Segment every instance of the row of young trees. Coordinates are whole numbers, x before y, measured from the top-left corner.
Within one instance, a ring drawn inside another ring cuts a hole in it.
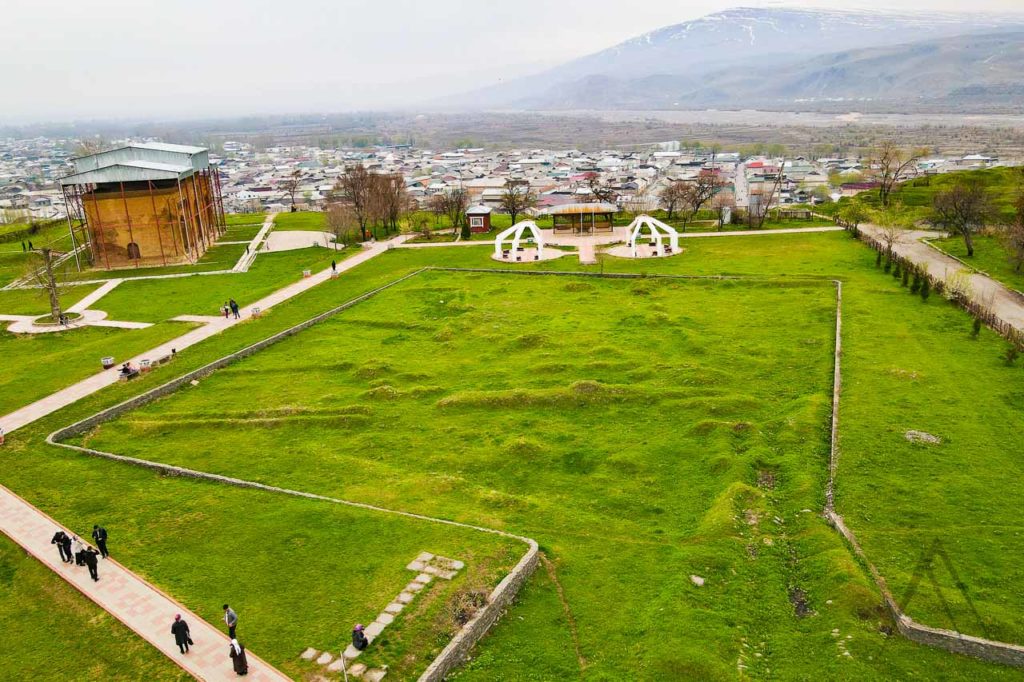
[[[380,227],[386,233],[399,230],[399,219],[414,206],[406,190],[404,178],[399,174],[386,174],[370,173],[363,165],[356,165],[346,170],[339,178],[330,197],[325,211],[328,228],[337,237],[339,242],[347,244],[357,240],[366,241]]]

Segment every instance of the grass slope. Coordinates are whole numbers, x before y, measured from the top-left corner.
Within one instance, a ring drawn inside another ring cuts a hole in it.
[[[0,629],[4,634],[5,642],[1,678],[7,680],[91,679],[128,681],[142,679],[187,680],[192,678],[109,615],[99,610],[93,603],[30,556],[4,535],[0,535]]]
[[[774,492],[756,487],[748,474],[749,500],[763,504],[758,525],[749,528],[742,516],[731,527],[726,504],[703,544],[687,541],[676,512],[710,502],[681,477],[684,501],[671,500],[670,513],[651,516],[653,489],[630,498],[628,486],[644,485],[643,475],[664,481],[665,471],[622,474],[628,489],[619,491],[619,482],[598,491],[564,514],[589,521],[610,508],[617,517],[595,532],[548,515],[557,502],[533,490],[552,472],[554,490],[563,496],[572,462],[549,461],[544,451],[535,467],[520,473],[509,455],[492,465],[473,467],[482,446],[468,439],[470,460],[451,462],[452,489],[440,478],[433,488],[410,491],[406,509],[446,510],[528,527],[555,559],[569,607],[577,620],[588,679],[735,678],[739,661],[750,677],[864,679],[1020,679],[1019,672],[932,650],[879,634],[878,597],[835,534],[800,508],[820,509],[819,479],[807,490],[789,475],[778,476]],[[970,452],[971,468],[985,474],[986,491],[952,470],[942,475],[943,495],[985,508],[989,499],[1015,498],[1014,476],[990,476],[990,470],[1002,471],[1020,427],[1019,415],[998,406],[1012,403],[1022,370],[997,364],[1003,343],[984,332],[978,341],[969,339],[970,318],[935,298],[924,304],[874,269],[872,253],[839,234],[693,240],[681,257],[640,263],[611,258],[583,269],[572,257],[541,264],[544,268],[647,272],[789,274],[842,277],[846,282],[845,344],[851,357],[844,368],[843,457],[840,466],[839,506],[900,595],[908,580],[898,572],[915,564],[933,529],[943,527],[953,566],[963,569],[964,553],[981,546],[996,563],[972,562],[958,576],[972,594],[986,594],[976,605],[984,615],[1006,618],[1007,610],[990,608],[1004,601],[1010,607],[1021,588],[1003,553],[1018,521],[1000,505],[969,528],[952,524],[945,506],[920,505],[900,494],[930,469],[889,448],[911,424],[922,424],[956,390],[957,408],[1004,415],[985,422],[987,443],[974,420],[946,419],[941,434],[957,456]],[[116,386],[12,436],[0,455],[0,479],[56,517],[90,524],[97,508],[111,514],[158,501],[154,481],[171,491],[172,509],[195,494],[189,485],[45,447],[40,442],[47,431],[248,343],[425,264],[489,266],[486,249],[393,250],[271,311],[262,319],[236,328],[181,354],[177,362],[132,385]],[[540,573],[461,675],[470,678],[562,679],[575,671],[569,636],[557,596]],[[913,366],[923,354],[936,356],[932,373],[954,372],[929,395],[915,387],[895,394],[879,368]],[[409,452],[372,449],[359,464],[413,482],[435,461],[408,463]],[[130,558],[177,595],[201,592],[202,578],[190,574],[180,581],[146,551]],[[220,516],[214,499],[189,518],[215,517],[212,525],[193,528],[194,533],[234,531],[236,514]],[[332,372],[320,399],[351,389],[353,367]],[[815,615],[797,620],[787,599],[793,584],[804,590]],[[417,332],[381,326],[377,350],[358,359],[368,363],[390,348],[379,341]],[[377,501],[394,491],[346,480],[339,485]],[[145,523],[151,542],[174,553],[161,519]],[[687,572],[706,557],[709,581],[700,591],[688,584]],[[324,354],[344,353],[349,340],[311,345],[310,365]],[[928,590],[922,589],[909,606],[911,614],[929,623]],[[338,480],[333,471],[285,472],[321,485]],[[810,478],[818,465],[798,456],[787,463]],[[759,347],[760,328],[746,326],[736,338]],[[532,360],[523,352],[500,368],[503,376]],[[441,340],[419,356],[428,374]],[[461,493],[468,484],[471,494],[495,489],[507,496],[469,498]],[[458,417],[448,438],[475,432]],[[569,356],[572,368],[588,362],[586,348]],[[274,467],[263,458],[249,458],[257,474]],[[302,381],[278,382],[288,398]],[[863,444],[871,461],[858,465],[857,443]],[[246,524],[275,529],[271,522],[254,516]],[[963,379],[978,367],[988,367],[977,381]],[[186,547],[184,557],[206,556],[201,548]],[[360,339],[377,328],[363,319]],[[436,321],[455,324],[473,311]],[[892,519],[899,519],[903,533],[891,534]],[[430,379],[404,378],[429,388]],[[760,547],[756,557],[747,555],[747,545]],[[885,514],[878,514],[878,499],[886,499]],[[486,344],[473,350],[484,355],[493,352]],[[598,462],[597,477],[613,457]],[[655,572],[668,583],[644,579]],[[891,404],[900,407],[894,428]],[[484,462],[499,458],[483,449]],[[250,591],[259,602],[273,598]],[[233,498],[234,509],[248,502]]]

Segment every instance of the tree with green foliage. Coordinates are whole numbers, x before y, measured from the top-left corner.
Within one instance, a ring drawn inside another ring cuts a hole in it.
[[[855,230],[859,227],[860,223],[868,219],[868,211],[861,203],[854,200],[846,202],[840,209],[838,213],[840,219],[849,226]]]
[[[1013,219],[1001,235],[1002,241],[1007,253],[1009,261],[1015,272],[1021,272],[1024,265],[1024,190],[1019,192],[1015,205],[1015,214]]]
[[[936,194],[933,201],[933,215],[932,222],[947,228],[963,237],[968,257],[973,257],[974,251],[972,235],[990,222],[995,213],[992,200],[987,189],[981,182],[971,179],[958,179],[951,187]]]

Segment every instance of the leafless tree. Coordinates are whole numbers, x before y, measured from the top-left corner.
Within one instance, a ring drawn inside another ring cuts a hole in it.
[[[723,181],[714,172],[702,172],[692,181],[684,182],[680,212],[683,218],[682,226],[684,231],[687,225],[701,209],[721,190],[724,185]]]
[[[340,198],[351,207],[356,218],[363,241],[367,239],[367,226],[373,207],[374,194],[373,189],[374,180],[372,176],[363,165],[358,164],[348,169],[339,177],[336,189]]]
[[[1002,240],[1007,251],[1009,260],[1015,272],[1021,272],[1024,267],[1024,191],[1018,195],[1015,206],[1015,215],[1013,220],[1002,235]]]
[[[358,241],[360,236],[359,223],[351,206],[341,201],[336,201],[328,204],[325,213],[327,228],[335,237],[336,243],[350,245]]]
[[[377,174],[371,176],[371,190],[370,195],[371,213],[375,224],[383,224],[386,230],[397,229],[402,213],[408,209],[409,201],[403,177],[399,174]]]
[[[712,198],[712,209],[716,212],[719,232],[724,226],[726,209],[728,209],[730,213],[736,209],[735,195],[730,191],[721,191]]]
[[[512,225],[516,223],[519,214],[536,205],[537,201],[536,195],[531,190],[528,183],[517,182],[507,179],[505,188],[500,201],[501,208],[511,216]]]
[[[466,211],[468,207],[468,192],[462,188],[450,188],[438,196],[442,197],[445,215],[447,215],[453,228],[457,230],[461,229],[463,238],[468,238],[469,225],[466,216]]]
[[[684,182],[680,181],[673,181],[667,186],[663,188],[659,194],[660,205],[667,211],[667,219],[671,220],[676,210],[682,203],[685,197],[686,191],[686,186]]]
[[[652,203],[653,203],[647,188],[637,190],[622,201],[624,211],[634,217],[643,213],[649,210]]]
[[[427,203],[428,209],[435,217],[435,226],[439,224],[442,216],[446,215],[446,202],[443,194],[435,194],[429,198]]]
[[[763,191],[757,192],[751,192],[749,199],[748,214],[748,225],[753,229],[761,229],[767,217],[769,210],[781,188],[784,177],[785,159],[784,157],[779,164],[779,170],[767,193]]]
[[[286,179],[281,182],[282,189],[289,195],[290,203],[290,211],[293,212],[297,211],[295,204],[295,196],[302,180],[302,174],[299,169],[295,169]]]
[[[58,279],[54,264],[55,257],[53,251],[48,247],[43,247],[35,250],[42,262],[32,257],[25,276],[27,282],[38,287],[48,297],[52,320],[56,322],[61,319],[63,311],[61,305],[61,295],[64,287]]]
[[[592,201],[597,202],[614,203],[616,199],[616,193],[602,181],[600,175],[595,172],[589,172],[584,175],[584,182],[586,186],[590,191],[590,197]]]
[[[972,237],[974,232],[988,224],[994,216],[993,204],[988,192],[981,182],[959,179],[950,188],[936,194],[933,201],[934,214],[933,221],[963,236],[968,258],[975,254]]]
[[[904,179],[919,159],[926,155],[928,150],[921,148],[910,150],[901,148],[894,141],[883,141],[872,153],[870,159],[871,172],[880,184],[879,191],[879,196],[883,207],[887,207],[894,187],[900,180]]]

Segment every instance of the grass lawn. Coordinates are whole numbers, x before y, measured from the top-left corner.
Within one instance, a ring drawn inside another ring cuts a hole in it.
[[[0,331],[0,355],[3,359],[3,370],[0,374],[0,414],[7,414],[102,370],[99,359],[108,355],[122,361],[186,332],[192,326],[181,323],[166,323],[144,329],[130,330],[112,328],[86,327],[63,332],[17,335]]]
[[[326,220],[326,214],[322,212],[305,211],[301,212],[284,212],[276,214],[274,220],[274,229],[285,231],[293,230],[324,231],[327,229]]]
[[[287,285],[300,280],[304,269],[308,268],[316,272],[329,268],[332,259],[339,262],[359,251],[359,247],[349,247],[338,252],[317,247],[291,251],[260,253],[248,272],[157,280],[128,281],[120,285],[95,305],[108,313],[111,318],[145,322],[157,322],[185,314],[204,315],[217,315],[221,306],[232,297],[243,306],[258,300]]]
[[[101,267],[85,269],[81,272],[69,271],[68,280],[86,280],[120,278],[127,279],[146,276],[177,274],[222,270],[231,270],[244,253],[246,248],[245,244],[226,244],[214,243],[200,258],[197,263],[162,266],[131,268],[122,268],[111,270],[106,270]],[[240,241],[225,236],[221,241]]]
[[[726,646],[734,635],[726,623],[738,617],[749,633],[777,631],[771,621],[791,611],[783,585],[798,578],[785,567],[790,535],[771,526],[770,517],[814,503],[820,492],[824,452],[821,426],[827,418],[835,292],[827,281],[795,286],[648,281],[632,282],[428,273],[290,341],[207,379],[198,390],[183,392],[100,428],[84,440],[90,447],[248,477],[265,482],[389,505],[409,505],[447,516],[531,533],[564,560],[563,581],[575,604],[586,642],[629,646],[630,630],[652,628],[668,611],[678,627],[657,647],[637,654],[645,667],[684,665],[723,674],[735,661],[707,661],[696,636]],[[752,584],[775,584],[758,617],[742,613]],[[230,446],[242,422],[251,430],[245,449]],[[756,487],[766,472],[788,483],[773,490]],[[634,594],[611,605],[599,597],[603,589]],[[702,574],[713,584],[700,592],[689,584],[689,574]],[[763,565],[749,564],[749,543],[764,555]],[[754,526],[735,523],[734,514],[762,517]],[[621,670],[622,659],[602,662],[607,672]],[[282,376],[302,376],[304,381],[281,385]],[[758,339],[743,336],[748,326],[759,329]],[[251,451],[278,453],[253,461]],[[778,324],[791,316],[803,320],[799,325]],[[845,567],[834,564],[828,572],[841,577]],[[778,546],[766,547],[762,537],[776,538]],[[794,532],[809,524],[796,517]]]
[[[962,237],[951,237],[931,241],[937,246],[944,251],[960,259],[1009,287],[1024,292],[1024,267],[1019,271],[1015,270],[1009,259],[1009,255],[1006,249],[997,236],[981,235],[973,236],[974,254],[971,258],[967,256],[966,248]]]
[[[13,289],[0,292],[0,314],[17,315],[42,315],[50,312],[48,295],[41,289]],[[96,289],[99,285],[74,285],[66,288],[61,294],[61,305],[65,310]]]
[[[229,226],[225,234],[222,238],[223,241],[251,241],[259,233],[262,228],[262,224],[251,224],[247,225]]]
[[[574,616],[587,679],[736,679],[738,662],[747,677],[791,679],[1020,679],[1020,672],[921,647],[877,632],[885,619],[863,569],[817,515],[822,503],[831,361],[832,293],[825,281],[786,287],[751,284],[626,281],[580,282],[593,288],[568,287],[575,279],[431,274],[417,279],[119,421],[134,435],[120,437],[109,424],[93,437],[138,453],[146,435],[146,456],[189,461],[198,466],[516,530],[537,538],[554,563],[561,592],[542,568],[460,676],[469,679],[562,679],[581,675],[560,593]],[[681,257],[640,262],[607,257],[587,268],[570,258],[516,268],[697,274],[809,275],[845,280],[843,433],[837,504],[899,596],[924,548],[937,534],[990,633],[1011,636],[1020,628],[1019,523],[1014,506],[1021,370],[999,364],[1003,343],[986,332],[972,341],[968,317],[935,297],[925,304],[873,268],[873,253],[841,234],[689,240]],[[261,626],[279,626],[278,613],[307,613],[307,601],[283,604],[293,582],[320,598],[332,588],[306,578],[304,562],[321,567],[303,548],[335,539],[316,536],[274,553],[251,550],[295,528],[322,528],[272,504],[90,458],[43,446],[47,431],[218,356],[424,265],[489,266],[486,249],[393,250],[188,352],[135,385],[118,385],[12,436],[0,453],[0,480],[63,521],[85,528],[99,512],[128,528],[124,560],[215,622],[225,585],[240,583]],[[934,589],[924,580],[908,611],[929,625],[951,626]],[[249,642],[274,663],[295,661],[296,624],[287,624],[281,641]],[[950,577],[941,568],[935,574],[962,629],[979,635]],[[905,428],[920,428],[944,437],[937,451],[904,443]],[[303,633],[348,632],[347,611],[326,629],[318,612],[302,625]],[[789,600],[797,587],[814,613],[798,619]],[[375,545],[358,555],[377,566],[383,549]],[[224,567],[221,550],[252,559]],[[257,569],[290,576],[268,585]],[[701,589],[689,583],[690,573],[708,578]],[[220,508],[245,509],[245,523]]]
[[[0,627],[5,639],[2,680],[81,679],[84,674],[90,679],[134,681],[140,679],[187,680],[191,677],[109,615],[97,609],[94,604],[0,533]]]
[[[230,213],[225,215],[226,224],[230,230],[231,226],[244,225],[261,225],[265,220],[268,214],[262,213],[248,213],[236,214]]]

